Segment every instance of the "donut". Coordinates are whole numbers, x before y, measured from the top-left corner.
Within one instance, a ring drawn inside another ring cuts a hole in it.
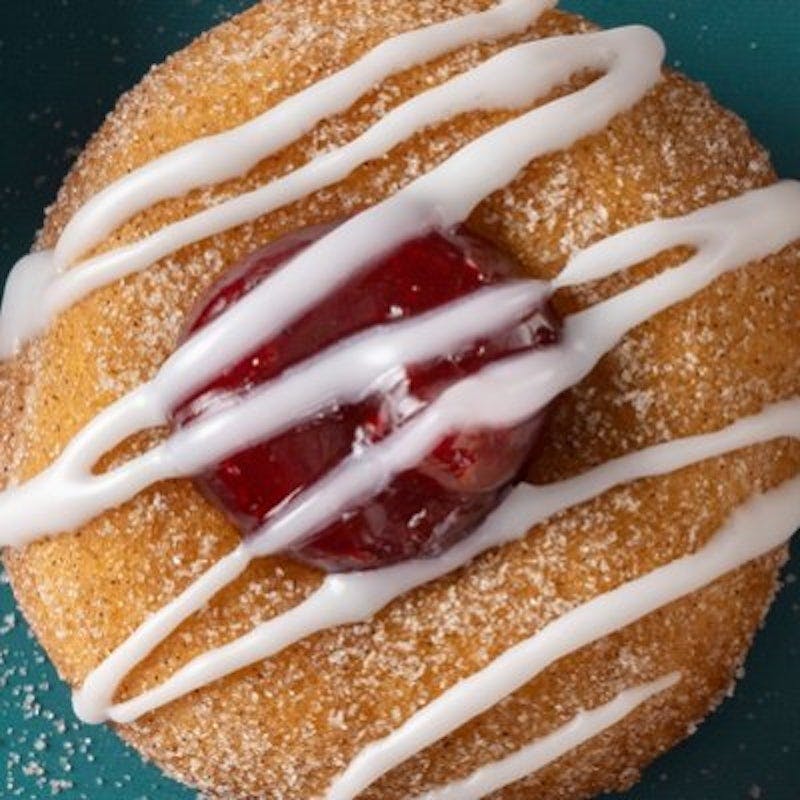
[[[800,523],[800,183],[778,180],[767,155],[738,117],[720,107],[705,88],[663,67],[659,35],[639,25],[604,31],[545,0],[266,0],[195,40],[122,98],[68,175],[34,248],[10,277],[0,323],[3,492],[0,496],[0,539],[17,601],[88,723],[106,723],[167,773],[212,797],[275,800],[462,800],[481,797],[575,800],[634,786],[645,766],[687,736],[728,694],[778,587],[788,541]]]

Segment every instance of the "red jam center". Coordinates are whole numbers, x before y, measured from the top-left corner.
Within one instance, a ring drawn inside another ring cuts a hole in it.
[[[310,535],[290,551],[292,556],[331,572],[374,568],[414,557],[435,555],[465,536],[497,505],[530,456],[541,428],[541,414],[511,429],[460,432],[445,439],[415,468],[400,474],[376,497],[351,509],[326,528]],[[405,365],[407,374],[390,391],[357,404],[335,407],[277,436],[227,459],[197,479],[202,489],[232,517],[245,536],[264,524],[353,453],[387,437],[437,397],[444,389],[499,358],[553,344],[558,339],[558,324],[549,310],[542,307],[521,323],[461,351],[426,363]],[[487,285],[515,279],[516,265],[486,242],[462,230],[452,234],[434,233],[407,243],[319,303],[274,338],[255,346],[250,356],[237,363],[174,412],[174,425],[181,426],[234,401],[253,387],[279,376],[283,371],[347,337],[371,327],[412,317],[463,297]],[[210,292],[188,326],[187,337],[209,323],[330,229],[314,228],[286,237],[251,256]]]

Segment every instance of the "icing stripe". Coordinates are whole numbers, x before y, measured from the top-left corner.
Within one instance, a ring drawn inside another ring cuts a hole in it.
[[[436,558],[415,560],[373,571],[328,576],[319,589],[300,605],[256,627],[253,631],[228,644],[196,657],[162,684],[126,702],[112,706],[113,696],[124,677],[179,625],[209,601],[229,580],[225,573],[207,573],[169,605],[154,614],[105,661],[93,671],[73,698],[76,712],[86,722],[114,721],[125,724],[186,694],[252,664],[273,656],[300,640],[332,627],[366,621],[395,599],[412,590],[464,566],[484,552],[524,537],[531,528],[564,510],[579,505],[625,483],[669,473],[697,463],[753,445],[785,437],[800,438],[800,399],[772,405],[757,415],[739,421],[722,430],[661,444],[618,458],[578,476],[550,485],[519,484],[504,502],[472,535]],[[234,578],[241,574],[234,565],[250,562],[244,548],[239,548],[227,558]]]
[[[680,673],[674,673],[656,681],[623,691],[610,702],[592,710],[580,712],[574,719],[557,730],[504,759],[480,768],[466,779],[454,782],[419,796],[414,800],[478,800],[535,773],[623,720],[651,699],[673,687],[680,681]]]
[[[159,201],[183,195],[194,189],[229,180],[246,173],[267,157],[278,152],[309,133],[320,122],[345,111],[373,87],[392,75],[424,63],[478,41],[490,41],[526,31],[545,10],[554,6],[556,0],[504,0],[488,11],[466,15],[398,35],[384,41],[353,64],[317,82],[245,124],[224,133],[198,139],[149,163],[95,195],[75,215],[65,229],[57,246],[55,260],[60,268],[66,267],[103,240],[125,221]]]
[[[367,746],[333,784],[325,796],[325,800],[351,800],[387,772],[486,711],[529,682],[559,659],[630,625],[651,613],[709,585],[719,578],[786,543],[794,533],[800,517],[800,480],[800,476],[764,494],[755,497],[736,510],[725,525],[708,544],[694,554],[678,559],[575,608],[547,625],[538,633],[507,651],[484,669],[461,681],[411,717],[390,735]]]

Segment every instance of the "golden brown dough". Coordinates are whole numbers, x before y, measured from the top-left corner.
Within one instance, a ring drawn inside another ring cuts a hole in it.
[[[218,797],[310,800],[368,742],[391,731],[415,710],[572,606],[698,547],[711,536],[738,503],[800,471],[800,447],[785,441],[750,449],[660,478],[624,486],[534,529],[525,541],[491,553],[460,572],[397,601],[370,623],[324,633],[121,729],[121,734],[170,773]],[[363,795],[372,800],[403,800],[503,756],[630,686],[680,668],[683,682],[595,740],[496,797],[574,800],[633,784],[644,765],[679,740],[724,696],[772,597],[783,553],[776,553],[551,667],[522,691],[392,773]],[[531,478],[539,483],[559,478],[649,444],[714,429],[800,391],[800,249],[741,270],[635,331],[561,402]],[[471,114],[424,132],[335,187],[249,225],[190,247],[143,274],[102,290],[64,314],[1,382],[3,462],[20,478],[36,474],[103,407],[151,376],[174,347],[182,321],[200,293],[239,258],[284,232],[351,213],[386,196],[501,119],[505,114]],[[388,35],[492,4],[486,0],[272,0],[212,31],[156,69],[123,99],[82,155],[47,218],[40,244],[52,245],[69,217],[94,193],[129,170],[196,137],[241,123],[331,71],[341,68]],[[477,212],[471,224],[516,256],[533,276],[553,276],[575,249],[640,221],[680,214],[775,180],[767,157],[737,118],[718,107],[703,88],[673,73],[644,100],[599,135],[535,164]],[[6,555],[19,603],[63,677],[75,686],[151,612],[159,608],[237,542],[236,531],[184,480],[157,486],[83,529]],[[355,106],[243,178],[166,202],[138,216],[107,241],[104,248],[140,237],[175,219],[279,175],[324,149],[346,142],[403,99],[487,57],[499,44],[477,45],[388,81]],[[293,605],[320,583],[317,572],[273,558],[261,562],[161,646],[125,683],[125,696],[161,680],[188,659]],[[669,254],[629,274],[558,298],[563,311],[579,308],[668,264]],[[532,35],[577,31],[587,23],[555,11],[544,16]],[[143,437],[116,457],[147,445]]]

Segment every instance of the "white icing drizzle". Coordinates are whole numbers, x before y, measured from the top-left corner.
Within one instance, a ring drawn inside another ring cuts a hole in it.
[[[165,682],[128,701],[113,706],[113,696],[125,676],[183,622],[244,571],[251,558],[240,546],[169,604],[151,616],[90,675],[73,698],[76,712],[85,722],[130,722],[188,693],[250,665],[273,656],[290,645],[328,628],[366,621],[399,596],[468,564],[482,553],[524,537],[531,528],[562,511],[592,499],[621,484],[668,473],[752,445],[784,437],[800,438],[800,399],[774,405],[723,430],[661,444],[612,460],[582,475],[549,485],[519,484],[497,510],[469,537],[436,558],[413,560],[379,570],[328,576],[318,590],[296,607],[260,625],[246,635],[193,659]]]
[[[420,128],[461,111],[484,107],[517,106],[536,99],[535,87],[540,84],[539,72],[562,75],[557,63],[527,63],[524,50],[492,62],[447,85],[411,101],[351,145],[317,159],[283,179],[168,227],[141,241],[83,263],[79,271],[67,272],[68,267],[137,213],[162,200],[182,195],[193,189],[235,178],[308,133],[322,120],[347,110],[356,100],[387,77],[477,41],[500,38],[525,31],[556,0],[504,0],[489,11],[463,16],[388,39],[350,66],[314,84],[247,123],[224,133],[198,139],[141,167],[98,193],[74,215],[53,251],[45,251],[21,260],[12,272],[3,309],[4,322],[0,323],[0,358],[11,358],[23,343],[42,331],[56,314],[102,286],[147,267],[180,248],[256,218],[341,179],[366,160],[379,156]]]
[[[326,800],[351,800],[387,772],[486,711],[528,683],[559,659],[630,625],[651,613],[709,585],[719,578],[786,543],[795,532],[799,516],[800,476],[766,493],[753,498],[736,510],[725,525],[708,544],[694,554],[676,560],[574,608],[501,655],[487,667],[458,683],[411,717],[392,734],[367,746],[333,784],[325,796]]]
[[[483,199],[510,183],[530,161],[594,133],[639,101],[659,79],[664,45],[653,31],[638,27],[524,43],[399,106],[360,138],[253,192],[176,223],[139,242],[66,269],[125,221],[160,200],[240,175],[352,103],[385,77],[475,41],[523,32],[553,0],[506,0],[492,9],[391,38],[360,60],[237,129],[192,143],[156,160],[103,191],[77,213],[55,249],[27,257],[13,271],[0,315],[0,355],[11,355],[57,313],[103,285],[141,270],[182,247],[261,216],[333,183],[430,125],[471,109],[524,108],[583,69],[605,74],[581,90],[533,109],[474,141],[425,176],[317,241],[171,356],[154,380],[113,404],[73,439],[53,465],[29,482],[0,495],[0,543],[16,545],[81,525],[159,480],[194,474],[232,453],[290,427],[334,402],[351,402],[404,378],[402,365],[451,352],[530,314],[550,292],[623,270],[678,245],[694,247],[695,254],[685,263],[567,320],[560,346],[502,361],[455,385],[389,438],[347,460],[145,622],[91,674],[75,698],[76,710],[85,720],[126,722],[328,627],[364,620],[404,593],[459,568],[486,550],[521,537],[532,525],[626,481],[663,473],[760,442],[798,434],[800,400],[779,404],[718,432],[654,446],[552,486],[519,486],[473,536],[436,559],[409,562],[374,572],[329,576],[305,602],[229,644],[196,658],[159,686],[123,704],[112,704],[121,680],[166,637],[245,570],[252,558],[282,550],[388,484],[394,475],[418,462],[451,430],[508,426],[529,417],[564,389],[578,382],[626,333],[659,312],[692,296],[729,270],[778,252],[800,237],[800,183],[786,182],[673,220],[658,220],[611,237],[578,254],[552,284],[529,282],[491,288],[425,316],[362,333],[260,387],[235,407],[201,419],[138,458],[100,476],[91,471],[102,455],[138,431],[167,423],[171,408],[369,265],[410,238],[463,222]],[[487,710],[559,659],[700,588],[787,541],[798,521],[797,478],[742,505],[706,547],[576,607],[430,703],[390,735],[366,747],[331,787],[325,800],[350,800],[390,769]],[[626,692],[508,758],[417,800],[482,797],[536,769],[612,725],[678,679],[670,677]]]
[[[508,757],[478,769],[470,776],[419,796],[414,800],[478,800],[535,773],[623,720],[651,699],[673,687],[680,681],[680,673],[673,673],[655,681],[626,690],[604,705],[589,711],[581,711],[573,720]]]

